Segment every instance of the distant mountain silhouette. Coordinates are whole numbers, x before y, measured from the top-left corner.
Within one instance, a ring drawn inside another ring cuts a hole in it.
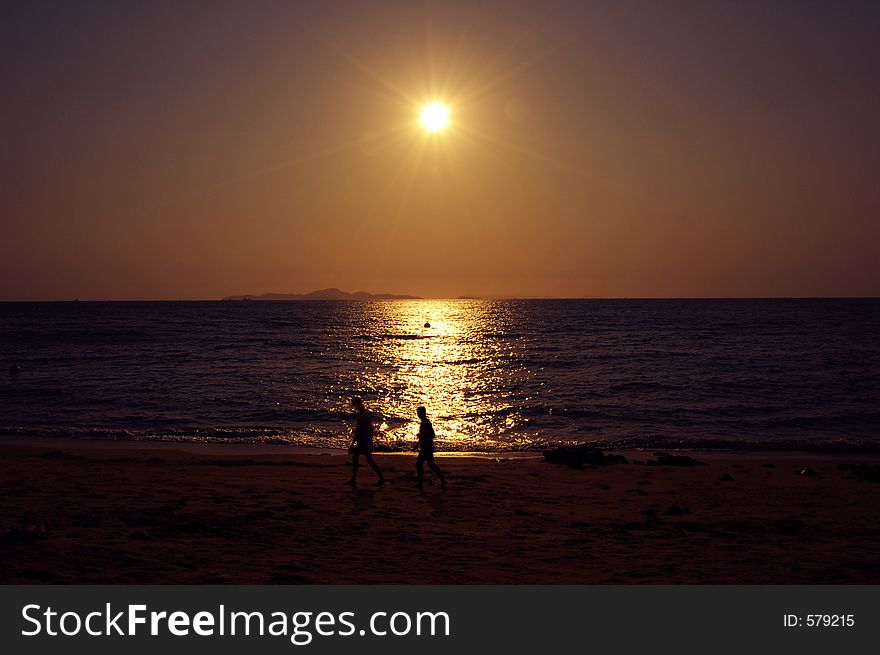
[[[357,301],[414,299],[420,299],[420,296],[387,294],[373,294],[363,291],[352,293],[346,292],[336,288],[330,288],[303,294],[267,293],[260,295],[242,295],[226,297],[222,300],[249,300],[272,301],[319,300],[334,300]]]

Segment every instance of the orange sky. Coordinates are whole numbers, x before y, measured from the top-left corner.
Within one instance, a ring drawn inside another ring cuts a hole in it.
[[[0,265],[0,299],[197,299],[244,293],[303,292],[325,287],[434,296],[761,296],[880,295],[880,117],[878,11],[872,3],[753,3],[624,3],[512,2],[478,5],[461,2],[301,3],[265,2],[105,3],[47,6],[12,2],[1,19],[4,153],[0,155],[3,249]],[[452,129],[430,136],[417,126],[418,104],[436,98],[451,105]]]

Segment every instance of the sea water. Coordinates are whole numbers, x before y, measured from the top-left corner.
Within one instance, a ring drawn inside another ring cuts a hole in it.
[[[689,448],[880,448],[880,299],[793,300],[513,300],[120,302],[0,303],[0,433],[100,438],[287,443],[300,446],[343,447],[350,441],[353,396],[362,397],[375,416],[379,443],[390,449],[410,449],[418,428],[415,407],[425,405],[435,425],[439,450],[470,451],[536,450],[557,443],[592,442],[604,447]]]

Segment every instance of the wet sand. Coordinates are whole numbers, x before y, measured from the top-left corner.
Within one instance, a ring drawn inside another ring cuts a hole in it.
[[[437,457],[451,484],[444,492],[434,480],[421,495],[415,487],[414,454],[376,455],[390,482],[378,489],[372,472],[363,467],[358,490],[343,484],[350,474],[346,455],[269,449],[215,445],[0,438],[0,583],[226,583],[245,584],[354,583],[521,584],[811,583],[880,584],[880,484],[855,479],[839,464],[877,462],[877,457],[788,453],[689,453],[702,463],[694,467],[647,466],[651,452],[623,452],[631,464],[577,469],[544,462],[541,457]]]

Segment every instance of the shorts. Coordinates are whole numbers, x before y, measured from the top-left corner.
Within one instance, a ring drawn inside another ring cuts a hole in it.
[[[371,454],[372,450],[372,443],[368,442],[355,442],[352,446],[349,451],[351,454],[358,455],[367,455]]]

